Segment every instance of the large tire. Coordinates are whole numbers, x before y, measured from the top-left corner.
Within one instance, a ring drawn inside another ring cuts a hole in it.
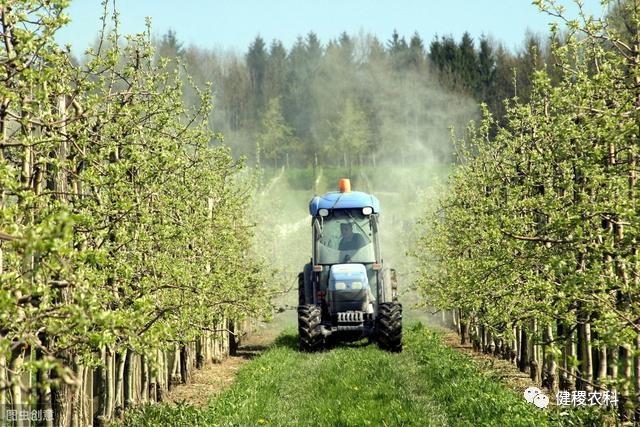
[[[298,307],[298,320],[299,346],[300,350],[306,352],[313,352],[321,350],[323,347],[323,336],[321,330],[321,312],[320,307],[313,305],[302,305]]]
[[[396,302],[380,303],[378,307],[378,312],[376,320],[376,338],[378,345],[381,349],[393,352],[402,352],[402,305]]]

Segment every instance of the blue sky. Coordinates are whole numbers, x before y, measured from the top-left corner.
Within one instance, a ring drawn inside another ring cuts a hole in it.
[[[326,0],[322,1],[264,0],[207,1],[203,0],[119,0],[116,5],[120,14],[122,31],[126,33],[141,32],[144,28],[146,16],[152,17],[154,35],[160,35],[171,29],[175,30],[179,39],[185,43],[245,52],[250,42],[259,34],[268,42],[277,37],[289,48],[299,36],[314,30],[323,42],[336,37],[343,31],[353,35],[362,31],[375,34],[383,41],[388,39],[394,29],[408,38],[417,30],[427,43],[436,35],[452,35],[458,38],[465,31],[469,31],[475,39],[484,34],[502,42],[512,50],[520,46],[526,30],[542,33],[547,32],[551,17],[541,13],[527,0],[400,0],[385,2],[373,0]],[[58,42],[71,44],[75,53],[81,53],[95,39],[102,9],[100,0],[72,0],[68,13],[73,21],[58,34]],[[599,0],[584,0],[587,12],[600,16],[602,11]],[[559,3],[570,5],[571,0],[560,0]]]

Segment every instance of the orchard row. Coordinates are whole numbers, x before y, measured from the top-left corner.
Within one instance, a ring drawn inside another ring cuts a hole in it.
[[[533,84],[529,103],[514,98],[508,102],[504,125],[498,126],[487,111],[479,124],[470,128],[468,141],[458,144],[459,166],[451,179],[450,191],[441,201],[439,210],[423,223],[427,230],[418,245],[423,272],[420,287],[430,304],[453,310],[464,341],[469,337],[479,349],[505,356],[550,390],[607,390],[620,395],[618,411],[623,420],[640,420],[640,261],[638,251],[640,224],[638,169],[640,122],[640,25],[637,0],[621,2],[620,18],[599,20],[583,16],[567,22],[563,43],[553,45],[554,62],[532,76]],[[563,12],[546,1],[538,1],[540,7],[564,19]],[[550,70],[559,78],[550,79]]]
[[[204,93],[194,109],[183,103],[185,75],[153,53],[149,33],[125,38],[119,36],[117,24],[105,16],[101,39],[79,65],[54,40],[54,34],[68,21],[63,13],[68,1],[10,1],[1,4],[0,88],[0,407],[23,409],[26,404],[52,410],[55,425],[86,425],[96,420],[107,421],[124,408],[136,403],[161,398],[171,384],[188,380],[190,367],[224,355],[233,326],[247,317],[262,313],[268,305],[262,268],[251,253],[251,230],[246,218],[251,183],[225,147],[212,144],[207,118],[211,105]]]

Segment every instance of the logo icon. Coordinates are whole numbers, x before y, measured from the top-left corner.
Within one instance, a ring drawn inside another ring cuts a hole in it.
[[[549,404],[549,399],[539,388],[535,387],[528,387],[524,392],[524,396],[525,400],[529,403],[533,403],[537,407],[542,409],[547,407]]]

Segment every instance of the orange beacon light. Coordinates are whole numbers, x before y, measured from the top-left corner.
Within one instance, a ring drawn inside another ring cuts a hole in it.
[[[350,179],[344,178],[343,178],[339,180],[339,191],[342,193],[347,193],[351,192],[351,188]]]

